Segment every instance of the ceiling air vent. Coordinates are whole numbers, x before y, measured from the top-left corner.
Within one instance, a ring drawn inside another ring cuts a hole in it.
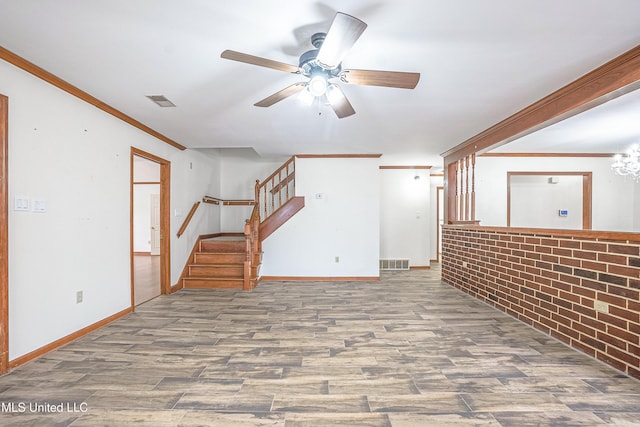
[[[148,98],[161,107],[175,107],[175,104],[169,100],[163,95],[147,95],[146,97]]]

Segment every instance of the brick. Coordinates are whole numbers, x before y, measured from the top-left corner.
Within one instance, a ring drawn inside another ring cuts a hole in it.
[[[607,248],[606,244],[602,243],[590,242],[582,242],[580,247],[584,250],[596,252],[606,252]]]
[[[567,248],[580,249],[581,245],[581,242],[572,240],[560,240],[559,242],[559,246],[565,248]]]
[[[583,352],[592,357],[596,357],[596,352],[593,348],[589,347],[581,342],[582,341],[573,341],[573,346]]]
[[[578,259],[574,258],[559,257],[559,263],[567,266],[578,267],[578,269],[581,265],[582,261]]]
[[[611,356],[616,358],[632,366],[640,366],[640,356],[631,354],[625,351],[621,351],[616,349],[612,349],[608,352],[610,352]],[[624,370],[624,368],[620,370]]]
[[[573,273],[577,276],[594,280],[597,280],[598,276],[598,274],[597,273],[592,271],[575,268],[574,270],[573,268]]]
[[[640,278],[640,269],[638,268],[628,267],[616,265],[609,265],[608,272],[612,274],[617,275],[624,276],[632,278]]]
[[[584,279],[582,279],[581,286],[587,288],[602,292],[606,292],[607,288],[606,284],[601,282]]]
[[[572,303],[579,304],[581,303],[581,297],[572,293],[563,291],[560,291],[558,297],[566,301],[568,301]]]
[[[537,261],[535,265],[536,265],[537,268],[548,270],[552,270],[553,269],[553,265],[550,263],[541,261]]]
[[[597,339],[606,343],[609,345],[617,347],[621,349],[626,350],[627,345],[626,341],[623,340],[615,337],[609,334],[601,332],[599,332],[596,337]]]
[[[627,265],[627,261],[628,257],[620,255],[616,255],[607,253],[599,253],[598,256],[598,261],[615,264],[623,265]]]
[[[609,274],[601,273],[599,273],[598,278],[598,280],[604,282],[622,286],[627,286],[628,281],[626,277],[617,276]]]
[[[614,325],[621,328],[625,329],[629,328],[626,320],[617,318],[608,314],[604,313],[598,313],[598,320],[608,324]]]
[[[638,267],[640,267],[640,258],[629,258],[628,262],[629,266]]]
[[[632,289],[627,287],[623,287],[615,285],[608,285],[608,293],[625,298],[635,300],[640,300],[640,291]]]
[[[563,273],[570,274],[574,273],[573,272],[573,269],[569,267],[560,264],[556,264],[553,266],[553,270],[556,271]]]
[[[612,253],[631,255],[636,257],[640,255],[640,246],[623,245],[613,244],[608,244],[608,252],[614,252]]]
[[[574,297],[579,301],[579,296],[571,293],[572,289],[572,285],[571,284],[560,281],[555,280],[551,282],[551,286],[552,286],[557,289],[560,290],[560,294],[572,295]]]
[[[545,262],[552,263],[550,264],[555,264],[559,262],[559,257],[554,255],[541,254],[541,255],[540,259]]]
[[[597,332],[596,330],[585,325],[580,323],[574,323],[573,328],[581,334],[587,335],[588,336],[595,337]]]
[[[606,272],[607,270],[607,264],[596,262],[584,260],[581,263],[581,267],[584,269],[593,270],[602,272]]]
[[[535,251],[539,253],[551,254],[553,251],[552,247],[544,246],[539,246],[541,245],[537,246],[536,245]]]
[[[581,336],[581,341],[586,345],[598,350],[603,351],[606,349],[606,344],[600,341],[590,337],[583,336],[582,338]]]
[[[608,333],[612,336],[627,343],[631,343],[636,345],[640,344],[640,337],[636,334],[631,333],[624,329],[618,328],[611,325],[608,329]]]
[[[592,260],[596,260],[597,258],[597,254],[596,252],[584,251],[574,250],[572,255],[576,258]]]
[[[566,308],[567,309],[572,309],[573,307],[573,303],[569,301],[559,298],[553,298],[553,301],[557,306]]]

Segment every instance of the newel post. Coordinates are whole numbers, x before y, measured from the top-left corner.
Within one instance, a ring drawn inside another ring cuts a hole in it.
[[[251,290],[251,270],[252,248],[252,243],[251,239],[252,235],[250,220],[246,220],[244,228],[245,242],[245,258],[243,266],[243,290]]]

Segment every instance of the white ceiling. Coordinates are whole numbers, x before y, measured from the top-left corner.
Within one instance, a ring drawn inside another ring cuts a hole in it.
[[[251,0],[233,1],[195,0],[0,0],[0,45],[30,61],[189,148],[250,147],[264,157],[309,153],[382,153],[386,163],[441,164],[440,154],[609,60],[640,44],[640,0],[351,0],[347,2],[335,0]],[[220,59],[220,53],[227,48],[295,65],[301,52],[311,49],[310,34],[328,29],[336,10],[353,15],[369,25],[342,64],[347,68],[421,72],[421,79],[415,90],[348,85],[342,86],[357,114],[339,120],[328,107],[303,108],[292,97],[265,109],[252,104],[302,78],[271,69]],[[161,109],[144,96],[163,94],[178,107]]]

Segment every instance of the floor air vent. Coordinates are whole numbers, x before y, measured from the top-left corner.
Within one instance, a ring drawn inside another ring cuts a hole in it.
[[[381,259],[379,264],[380,270],[409,270],[409,259]]]

